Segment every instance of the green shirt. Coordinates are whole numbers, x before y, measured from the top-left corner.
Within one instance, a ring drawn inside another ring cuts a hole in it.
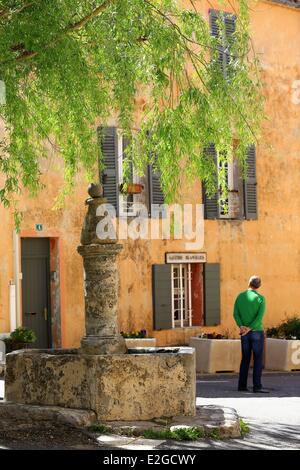
[[[251,289],[250,289],[239,294],[235,302],[234,309],[234,318],[236,323],[239,327],[246,326],[250,328],[255,331],[263,331],[263,324],[262,322],[265,311],[266,303],[265,298],[256,291]]]

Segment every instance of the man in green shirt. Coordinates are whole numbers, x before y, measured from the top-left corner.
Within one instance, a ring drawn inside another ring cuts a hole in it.
[[[263,318],[265,311],[265,298],[257,292],[261,284],[261,279],[257,276],[252,276],[249,281],[249,289],[239,294],[234,305],[234,318],[236,323],[240,329],[242,353],[242,357],[240,369],[238,391],[249,391],[247,387],[248,374],[252,350],[254,359],[253,376],[253,392],[258,393],[270,393],[266,389],[262,387],[261,380],[263,365],[264,339],[263,322]]]

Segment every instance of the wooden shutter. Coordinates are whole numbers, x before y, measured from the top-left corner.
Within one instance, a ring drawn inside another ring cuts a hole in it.
[[[204,215],[205,219],[217,219],[219,214],[218,196],[218,192],[216,192],[216,194],[210,198],[207,196],[204,182],[202,185],[203,191],[204,211]],[[217,154],[214,143],[213,145],[212,143],[209,147],[204,150],[205,154],[210,158],[212,159],[214,164],[217,170]],[[217,177],[217,171],[216,173],[216,179]],[[217,180],[216,182],[216,188],[217,186]]]
[[[108,127],[104,128],[101,128],[101,149],[103,158],[104,168],[101,173],[101,181],[103,186],[104,196],[110,204],[114,206],[118,216],[119,208],[119,190],[118,185],[119,181],[118,174],[118,144],[117,129],[114,127]]]
[[[257,219],[257,190],[256,167],[256,150],[255,145],[251,145],[248,150],[247,155],[247,174],[246,181],[244,182],[245,214],[247,220],[253,220]]]
[[[204,276],[205,294],[205,326],[215,326],[220,324],[220,263],[206,263],[204,268],[205,278]]]
[[[160,172],[154,170],[153,166],[152,165],[148,165],[148,169],[149,189],[149,194],[150,212],[150,216],[153,217],[156,215],[152,212],[152,204],[156,204],[160,205],[164,204],[164,194],[161,188],[161,183]]]
[[[171,264],[165,264],[161,265],[152,265],[152,280],[153,302],[154,326],[154,330],[165,329],[172,329],[172,288],[171,281],[172,283],[171,272],[172,267]]]
[[[231,55],[230,54],[230,47],[231,43],[230,38],[236,30],[236,16],[232,14],[228,13],[221,12],[216,10],[210,10],[209,13],[210,24],[210,28],[212,36],[217,38],[220,42],[218,49],[218,56],[217,61],[224,75],[226,74],[226,69],[230,62]],[[225,35],[226,37],[222,40],[220,28],[218,23],[220,18],[223,18],[224,23],[225,27]]]

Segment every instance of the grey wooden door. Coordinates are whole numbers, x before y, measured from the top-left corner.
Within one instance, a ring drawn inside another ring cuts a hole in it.
[[[21,243],[22,269],[22,325],[34,330],[38,340],[32,346],[35,348],[46,348],[51,347],[51,323],[50,300],[50,274],[49,261],[50,255],[49,242],[49,238],[22,238]]]

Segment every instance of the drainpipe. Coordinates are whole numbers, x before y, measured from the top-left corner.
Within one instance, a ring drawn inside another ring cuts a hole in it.
[[[11,300],[13,301],[14,296],[14,304],[15,308],[11,309],[10,326],[11,332],[16,327],[21,325],[21,318],[20,295],[20,278],[21,280],[20,271],[20,263],[19,236],[15,229],[13,232],[13,262],[14,280],[13,284],[14,288],[11,293]],[[13,304],[10,305],[13,306]]]

